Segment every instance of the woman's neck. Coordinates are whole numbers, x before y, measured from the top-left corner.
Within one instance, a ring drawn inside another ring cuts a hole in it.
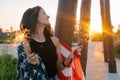
[[[33,33],[31,37],[33,37],[31,38],[39,42],[44,42],[45,41],[44,28],[46,27],[42,26],[37,26],[35,32]]]

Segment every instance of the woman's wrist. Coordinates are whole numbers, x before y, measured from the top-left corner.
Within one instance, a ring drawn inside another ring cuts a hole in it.
[[[66,60],[62,61],[62,65],[65,67],[68,65],[73,58],[73,54],[70,54]]]
[[[67,65],[65,63],[65,61],[62,61],[62,64],[65,68]]]

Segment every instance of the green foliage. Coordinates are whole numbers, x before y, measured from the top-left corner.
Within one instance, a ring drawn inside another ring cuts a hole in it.
[[[4,38],[0,38],[0,44],[4,43],[5,41],[5,39]]]
[[[90,40],[93,41],[102,41],[102,33],[96,32],[95,31],[92,35],[91,37],[90,35]]]
[[[78,35],[79,34],[75,33],[72,40],[74,42],[78,42]]]
[[[115,57],[120,59],[120,40],[116,41],[114,43],[114,49]]]
[[[11,55],[7,54],[4,54],[0,55],[0,80],[17,80],[17,58],[16,58]]]
[[[114,40],[117,41],[115,40],[120,40],[120,29],[115,33],[114,34]]]
[[[6,44],[4,43],[11,44],[13,40],[8,38],[0,38],[0,44]]]
[[[119,58],[120,60],[120,25],[116,33],[114,33],[114,51],[116,58]]]

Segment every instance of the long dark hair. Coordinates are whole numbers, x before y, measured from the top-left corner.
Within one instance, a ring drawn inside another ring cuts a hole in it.
[[[22,18],[20,25],[20,29],[21,31],[25,31],[26,28],[27,30],[28,32],[29,30],[29,34],[27,33],[29,36],[34,32],[36,27],[38,15],[39,15],[39,12],[41,8],[40,6],[35,6],[37,7],[30,8],[25,11]],[[44,33],[45,37],[49,37],[53,35],[51,28],[51,26],[46,26],[44,30]]]

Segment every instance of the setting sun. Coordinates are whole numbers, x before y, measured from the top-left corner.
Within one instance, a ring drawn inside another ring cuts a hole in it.
[[[94,32],[93,31],[97,32],[102,33],[102,29],[101,18],[100,9],[100,5],[98,0],[94,1],[96,0],[93,0],[91,6],[91,15],[90,28],[90,32]],[[97,3],[97,5],[93,5],[96,3]]]
[[[102,26],[101,21],[100,8],[99,0],[93,0],[91,6],[91,15],[90,26],[90,30],[89,34],[92,35],[94,31],[95,32],[102,33]],[[78,25],[80,23],[78,23],[80,19],[79,20],[80,16],[80,10],[79,12],[80,8],[81,7],[77,7],[77,11],[76,20]],[[78,3],[79,3],[79,2],[78,1]],[[95,6],[95,4],[96,4],[96,5]],[[80,6],[80,5],[79,4],[79,6]]]

